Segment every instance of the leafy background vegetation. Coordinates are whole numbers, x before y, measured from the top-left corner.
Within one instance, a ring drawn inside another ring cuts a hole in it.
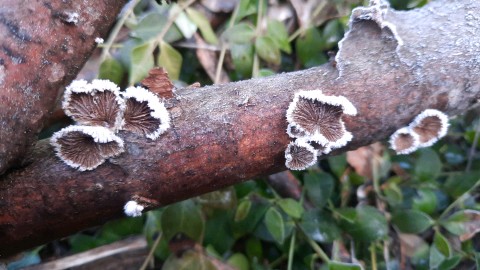
[[[138,218],[127,218],[109,222],[101,227],[88,230],[28,252],[23,259],[9,265],[9,269],[63,255],[84,251],[134,235],[144,235],[152,252],[153,263],[148,267],[170,269],[217,269],[220,262],[242,269],[406,269],[474,269],[480,265],[480,204],[479,186],[480,170],[479,145],[480,121],[477,110],[452,120],[448,136],[432,147],[407,155],[397,156],[380,143],[322,161],[308,171],[280,173],[277,177],[297,183],[290,191],[300,195],[298,200],[282,196],[270,179],[254,179],[238,185],[151,211]],[[106,42],[100,47],[81,76],[106,78],[124,86],[138,83],[153,66],[163,66],[178,87],[198,82],[203,85],[258,77],[316,66],[330,61],[347,27],[348,15],[353,7],[364,2],[348,0],[317,1],[312,7],[301,1],[242,0],[238,1],[200,1],[208,7],[201,8],[195,0],[159,5],[156,1],[134,0],[127,5]],[[426,0],[391,0],[392,6],[398,9],[412,9],[426,4]],[[172,253],[172,238],[190,243],[183,254]]]

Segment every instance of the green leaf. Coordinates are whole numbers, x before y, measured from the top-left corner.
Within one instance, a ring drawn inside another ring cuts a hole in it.
[[[193,21],[197,26],[200,30],[203,37],[208,43],[213,44],[218,44],[218,40],[216,35],[213,30],[207,18],[201,13],[191,8],[187,8],[186,11],[191,21]]]
[[[266,202],[257,198],[251,199],[252,204],[248,213],[247,217],[238,222],[232,224],[233,229],[235,238],[239,238],[245,235],[254,231],[261,221],[265,214],[265,213],[269,207]]]
[[[390,178],[387,182],[388,184],[384,190],[383,189],[384,193],[389,205],[394,207],[400,205],[403,201],[403,195],[401,190],[397,184],[393,182],[393,178]]]
[[[145,43],[134,47],[131,51],[130,57],[129,76],[129,85],[132,85],[142,80],[148,74],[149,70],[153,68],[154,64],[153,55],[152,56],[153,48],[151,43]]]
[[[286,236],[285,228],[285,224],[283,218],[281,214],[276,208],[272,207],[268,209],[265,215],[264,222],[269,233],[270,233],[274,240],[280,244],[282,244]]]
[[[252,260],[255,258],[259,259],[260,261],[263,257],[263,249],[261,241],[257,238],[251,237],[246,242],[246,252],[248,257]]]
[[[275,75],[276,73],[270,69],[264,68],[263,68],[259,70],[258,75],[259,78],[264,77]]]
[[[159,66],[164,67],[167,71],[170,79],[175,80],[179,79],[182,63],[182,56],[180,53],[167,43],[162,41],[160,44],[160,53],[157,61]]]
[[[331,169],[334,174],[339,178],[342,176],[346,169],[347,165],[346,155],[344,154],[340,154],[342,155],[338,155],[331,157],[328,158],[328,162]]]
[[[322,35],[323,45],[321,49],[322,51],[329,50],[336,46],[340,40],[344,35],[344,24],[338,20],[330,20],[330,21],[326,23],[324,29],[323,27]]]
[[[363,270],[362,266],[358,264],[350,263],[346,263],[333,261],[329,261],[331,262],[328,262],[328,270]]]
[[[468,172],[456,173],[451,174],[447,180],[443,189],[449,195],[455,198],[460,196],[466,192],[476,184],[480,179],[480,171],[472,171]]]
[[[335,182],[332,176],[329,174],[321,172],[308,172],[304,177],[304,184],[306,192],[307,197],[310,202],[314,203],[317,208],[323,208],[326,204],[333,193]]]
[[[251,43],[253,39],[255,36],[255,30],[250,24],[244,23],[239,23],[228,29],[220,36],[226,42],[230,44],[234,43],[239,44],[246,44]]]
[[[138,24],[136,25],[131,33],[131,36],[139,38],[145,41],[151,40],[159,35],[162,31],[166,25],[168,18],[165,14],[154,12],[156,13],[150,13],[146,16],[142,18]],[[164,36],[163,40],[167,42],[173,42],[183,38],[182,34],[175,25],[172,25]]]
[[[208,257],[199,252],[193,251],[186,251],[181,257],[177,258],[175,254],[171,254],[169,258],[166,260],[162,266],[162,270],[215,270],[217,269]]]
[[[251,206],[252,204],[250,200],[248,199],[244,200],[242,200],[238,206],[235,214],[234,221],[237,222],[244,220],[247,216],[250,211]]]
[[[412,209],[421,211],[427,214],[432,214],[436,211],[438,203],[437,197],[434,191],[429,189],[421,189],[417,191],[418,196],[416,196],[413,200]]]
[[[227,263],[232,266],[236,269],[241,270],[249,270],[250,268],[249,262],[247,257],[243,254],[239,253],[236,253],[234,254],[228,258]]]
[[[235,191],[233,187],[229,187],[219,190],[218,190],[201,195],[196,198],[196,201],[202,205],[204,209],[230,209],[235,208],[237,204],[237,200]]]
[[[441,220],[441,225],[446,229],[453,234],[461,236],[461,235],[465,235],[467,239],[471,236],[480,231],[480,211],[467,209],[467,210],[458,211],[450,216],[445,220]]]
[[[197,30],[197,25],[189,19],[185,13],[181,10],[177,4],[172,4],[169,13],[170,20],[172,16],[176,15],[175,21],[175,25],[179,28],[183,35],[186,39],[190,39]]]
[[[270,37],[278,48],[286,53],[291,53],[291,49],[290,44],[288,40],[288,33],[284,24],[278,20],[274,20],[270,19],[269,21],[268,19],[267,32],[268,36]]]
[[[107,57],[101,64],[99,68],[99,73],[98,75],[99,79],[106,79],[111,81],[117,84],[118,85],[120,85],[123,79],[125,71],[121,63],[115,59],[111,57]]]
[[[443,263],[446,258],[441,253],[433,244],[430,248],[429,259],[430,270],[431,269],[436,269]]]
[[[279,49],[271,38],[267,36],[261,36],[263,37],[258,37],[255,42],[256,53],[265,61],[272,64],[279,65],[281,62],[281,56],[280,51]]]
[[[164,237],[169,240],[178,233],[183,233],[195,240],[199,241],[202,239],[204,231],[204,226],[205,226],[203,218],[197,206],[190,200],[187,200],[182,202],[176,203],[172,205],[167,206],[162,214],[161,219],[161,223]]]
[[[296,39],[296,54],[303,66],[307,68],[317,66],[327,62],[327,58],[323,53],[322,49],[324,42],[322,37],[320,33],[316,27],[312,27],[307,29],[303,35]]]
[[[387,236],[388,232],[388,227],[387,220],[381,212],[375,208],[370,206],[363,205],[355,208],[355,216],[353,220],[353,224],[349,222],[345,222],[341,223],[343,229],[349,233],[355,240],[363,242],[370,242],[378,240],[383,238]]]
[[[230,48],[230,52],[235,66],[235,70],[241,74],[244,78],[248,78],[251,76],[253,63],[254,50],[254,46],[251,44],[231,44]]]
[[[149,211],[144,215],[146,215],[146,219],[143,230],[143,233],[146,237],[150,244],[154,236],[154,235],[161,231],[161,211],[157,210],[153,210],[155,211]]]
[[[416,177],[421,181],[432,181],[436,179],[441,172],[442,164],[436,152],[429,148],[426,148],[419,151],[420,155],[416,161],[415,172]]]
[[[449,257],[453,254],[452,253],[451,247],[448,241],[441,233],[437,231],[435,234],[433,242],[434,247],[436,247],[441,254],[447,258],[451,258]]]
[[[341,235],[341,232],[338,226],[333,219],[330,214],[325,213],[321,212],[317,209],[312,209],[305,212],[302,218],[300,225],[307,236],[317,242],[324,243],[331,243],[335,240],[339,239]]]
[[[455,255],[450,258],[444,260],[438,268],[438,270],[447,270],[456,269],[455,267],[459,264],[461,260],[461,256]]]
[[[421,211],[413,210],[404,210],[406,211],[401,211],[393,215],[392,222],[398,227],[401,232],[408,233],[417,234],[423,232],[429,228],[434,223],[432,219],[427,215]]]
[[[231,211],[217,210],[211,213],[206,221],[205,230],[204,245],[210,245],[214,247],[216,251],[220,252],[222,254],[226,252],[231,249],[235,241],[231,228],[230,224],[232,216]]]
[[[296,219],[300,219],[301,218],[304,211],[302,205],[298,202],[290,198],[284,198],[286,199],[281,199],[277,202],[280,207],[285,213],[291,217]]]

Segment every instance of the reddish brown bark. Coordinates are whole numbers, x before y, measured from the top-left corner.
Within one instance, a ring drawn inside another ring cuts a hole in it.
[[[480,14],[480,1],[453,1],[445,0],[431,3],[422,9],[406,12],[389,12],[385,21],[359,20],[368,18],[368,10],[357,10],[355,17],[357,21],[342,42],[336,65],[328,64],[317,68],[258,79],[201,88],[179,90],[177,98],[169,101],[173,127],[154,142],[139,136],[123,134],[126,144],[126,153],[89,172],[80,172],[66,166],[54,154],[48,141],[40,141],[30,156],[28,166],[4,176],[0,181],[0,244],[0,256],[6,256],[18,251],[121,216],[123,205],[135,195],[151,199],[164,205],[240,182],[250,178],[284,170],[284,151],[289,139],[285,132],[287,126],[285,112],[297,89],[320,89],[331,95],[345,95],[359,110],[358,116],[345,118],[346,128],[354,134],[354,140],[336,153],[342,152],[385,139],[397,129],[406,125],[420,112],[428,108],[435,108],[452,115],[463,112],[480,98],[480,63],[478,52],[480,36],[471,34],[480,32],[479,22],[472,24],[470,13]]]
[[[63,1],[59,0],[33,1],[17,0],[19,1],[0,0],[0,159],[0,175],[13,166],[19,166],[24,155],[35,143],[37,135],[53,107],[61,87],[70,82],[76,75],[96,46],[95,38],[105,36],[125,1],[112,0],[94,1]]]

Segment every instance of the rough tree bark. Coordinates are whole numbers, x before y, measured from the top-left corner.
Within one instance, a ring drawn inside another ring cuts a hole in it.
[[[94,1],[96,0],[74,1],[46,0],[48,1],[0,0],[0,155],[0,175],[11,167],[20,165],[23,157],[35,144],[37,135],[40,131],[48,114],[53,108],[60,88],[71,81],[77,74],[97,44],[94,42],[95,38],[105,36],[125,2],[114,0]]]
[[[354,134],[354,140],[335,153],[342,152],[386,138],[398,128],[406,125],[420,112],[428,108],[434,108],[445,112],[451,116],[464,112],[480,99],[480,2],[473,0],[444,0],[431,3],[421,9],[404,12],[388,11],[383,21],[379,6],[355,10],[351,30],[342,41],[336,64],[330,63],[316,68],[258,79],[194,89],[177,90],[178,97],[169,101],[173,127],[157,140],[153,141],[132,135],[123,134],[126,142],[126,153],[90,172],[79,172],[63,164],[54,154],[48,141],[40,141],[29,158],[29,166],[4,176],[0,181],[0,244],[0,255],[6,256],[18,251],[121,216],[123,205],[135,195],[157,201],[160,206],[224,187],[254,177],[284,170],[284,151],[289,139],[285,133],[286,125],[285,112],[295,92],[300,89],[320,89],[328,94],[345,95],[359,110],[358,116],[346,118],[346,128]]]

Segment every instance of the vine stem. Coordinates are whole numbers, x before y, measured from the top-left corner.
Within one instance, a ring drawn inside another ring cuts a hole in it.
[[[480,186],[480,181],[477,181],[474,185],[460,196],[445,209],[439,217],[438,220],[440,220],[446,216],[455,206],[465,199],[466,195],[470,193],[479,186]]]
[[[288,265],[287,270],[292,270],[294,252],[295,246],[296,236],[296,232],[293,232],[292,235],[290,243],[288,259]]]
[[[110,53],[109,51],[113,44],[113,43],[118,35],[118,34],[123,26],[127,18],[132,14],[135,7],[140,1],[141,0],[132,0],[129,4],[129,5],[115,25],[110,34],[108,38],[106,43],[101,47],[103,47],[102,52],[100,58],[100,62],[103,62]]]
[[[140,266],[140,270],[145,270],[147,267],[149,262],[152,258],[154,253],[162,238],[162,234],[160,233],[157,237],[150,250],[141,267]]]
[[[308,29],[312,22],[312,18],[316,18],[326,5],[327,3],[327,1],[322,1],[322,2],[318,4],[316,8],[306,23],[299,28],[288,38],[288,42],[291,42],[296,38],[302,34]]]
[[[302,234],[308,243],[316,253],[324,262],[329,263],[331,261],[328,256],[318,244],[307,235],[299,225],[296,221],[295,223],[296,227]]]
[[[475,153],[475,150],[477,146],[477,143],[480,138],[480,121],[479,121],[476,126],[476,130],[472,146],[471,146],[468,158],[468,162],[466,168],[466,172],[469,172],[471,168],[473,161]]]
[[[255,33],[256,38],[260,36],[261,32],[261,27],[263,12],[263,0],[259,0],[258,3],[258,10],[256,26],[256,35]],[[259,77],[259,58],[257,53],[257,49],[255,46],[254,58],[252,70],[252,77],[254,78]]]

